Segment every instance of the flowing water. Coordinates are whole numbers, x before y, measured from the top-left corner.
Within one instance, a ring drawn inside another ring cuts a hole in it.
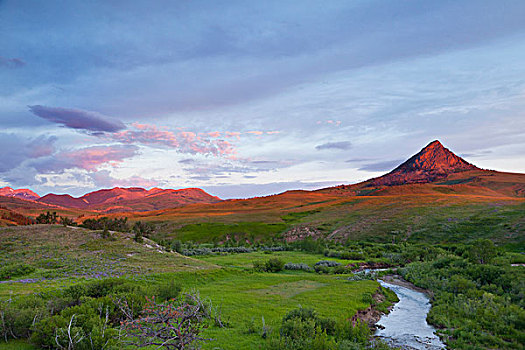
[[[434,350],[447,348],[434,333],[435,329],[426,322],[426,318],[431,306],[428,298],[425,294],[405,287],[392,284],[379,280],[381,285],[392,290],[397,294],[399,301],[390,313],[382,316],[377,325],[384,327],[383,329],[378,329],[375,335],[384,339],[391,345],[405,349],[425,349]]]

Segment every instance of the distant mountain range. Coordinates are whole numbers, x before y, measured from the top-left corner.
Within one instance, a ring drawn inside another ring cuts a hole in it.
[[[345,197],[350,196],[396,196],[410,194],[443,194],[497,197],[525,197],[525,174],[506,173],[481,169],[459,157],[449,150],[436,140],[432,142],[412,157],[387,174],[358,184],[337,186],[313,191],[288,191],[278,195],[267,197],[276,202],[273,207],[277,208],[287,202],[291,195],[296,200],[313,196]],[[22,208],[26,210],[45,209],[52,207],[106,213],[158,211],[184,207],[189,204],[197,204],[206,205],[223,202],[222,206],[214,206],[215,210],[227,210],[235,203],[245,203],[247,209],[259,201],[255,199],[224,201],[198,188],[190,188],[177,190],[155,188],[148,190],[139,187],[105,189],[92,192],[76,198],[66,194],[49,194],[42,197],[29,189],[15,189],[6,186],[0,190],[0,206],[12,209]],[[198,207],[205,212],[211,208]]]
[[[40,196],[34,192],[28,189],[13,189],[9,187],[5,187],[0,189],[0,196],[11,197],[12,197],[29,200],[36,200],[40,198]]]
[[[190,188],[177,190],[167,189],[153,188],[149,190],[137,187],[125,188],[116,187],[111,189],[104,189],[88,193],[81,197],[76,198],[66,194],[48,194],[42,197],[30,190],[26,189],[22,189],[14,190],[8,187],[0,189],[0,196],[12,197],[24,200],[30,200],[48,206],[53,206],[103,212],[109,213],[114,212],[133,212],[157,210],[169,208],[173,208],[196,203],[215,203],[221,201],[219,197],[213,196],[198,188]]]

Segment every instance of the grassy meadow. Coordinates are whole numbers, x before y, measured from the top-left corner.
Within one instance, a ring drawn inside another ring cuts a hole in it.
[[[176,210],[163,212],[149,218],[159,226],[154,236],[155,240],[174,240],[221,244],[231,239],[241,242],[264,242],[281,241],[295,238],[287,235],[289,230],[295,227],[308,227],[316,238],[325,238],[339,242],[352,241],[363,241],[381,243],[401,242],[441,244],[452,243],[468,243],[480,238],[488,238],[499,244],[525,246],[525,223],[522,215],[525,210],[525,201],[521,199],[441,195],[408,195],[404,196],[360,197],[332,200],[325,202],[314,201],[284,208],[269,208],[254,211],[250,216],[244,215],[242,211],[236,211],[235,203],[218,203],[203,211],[200,216],[193,217],[181,207],[180,214],[186,213],[191,216],[179,219]],[[250,207],[260,202],[249,200],[245,204]],[[223,215],[216,214],[222,210]]]
[[[312,266],[320,260],[330,260],[345,263],[350,262],[317,254],[295,251],[258,252],[204,256],[192,258],[165,251],[148,239],[142,243],[135,242],[129,234],[113,232],[109,238],[102,238],[100,232],[54,225],[35,225],[0,229],[0,261],[12,269],[4,269],[4,273],[12,273],[0,285],[0,301],[6,305],[8,300],[20,300],[20,304],[29,304],[29,300],[43,298],[43,308],[54,300],[65,298],[74,286],[108,280],[131,285],[145,291],[146,295],[155,295],[157,288],[168,285],[175,285],[184,292],[198,291],[202,299],[209,301],[227,327],[220,328],[211,323],[202,335],[213,340],[202,344],[203,349],[244,349],[263,348],[266,340],[261,337],[264,330],[277,337],[283,315],[299,307],[312,308],[321,316],[340,322],[350,319],[357,311],[369,307],[371,302],[370,296],[379,291],[379,284],[374,281],[348,281],[345,275],[329,275],[298,271],[284,271],[276,273],[255,272],[252,266],[253,261],[279,257],[283,262],[308,264]],[[25,341],[13,340],[6,343],[0,343],[1,349],[37,349]],[[104,300],[85,297],[81,300]]]

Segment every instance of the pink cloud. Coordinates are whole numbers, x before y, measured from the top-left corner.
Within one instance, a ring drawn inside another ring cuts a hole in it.
[[[227,141],[219,139],[210,139],[201,134],[197,135],[195,132],[183,131],[175,132],[166,130],[162,130],[153,125],[141,124],[133,123],[134,130],[126,130],[112,134],[111,138],[120,142],[132,144],[138,144],[162,146],[176,149],[179,153],[200,154],[219,156],[224,156],[234,154],[235,150],[232,144]],[[210,136],[209,132],[206,136]]]
[[[125,159],[136,155],[138,149],[134,146],[95,146],[77,150],[62,152],[56,155],[55,158],[60,160],[66,164],[71,168],[75,167],[87,170],[94,170],[101,165],[108,163],[115,167]]]
[[[319,125],[323,124],[327,124],[335,126],[340,126],[342,122],[339,120],[326,120],[322,121],[318,121],[315,123]]]
[[[281,132],[279,131],[269,131],[265,133],[270,135],[274,134],[278,134]]]
[[[246,133],[248,134],[261,135],[265,132],[261,131],[247,131]]]
[[[225,132],[225,136],[228,138],[236,138],[238,141],[240,138],[241,133],[239,132]]]
[[[41,173],[60,173],[67,169],[71,169],[76,168],[90,171],[97,170],[100,166],[108,164],[114,167],[116,167],[126,159],[135,156],[138,152],[138,147],[131,145],[113,145],[111,146],[96,146],[68,151],[63,151],[56,153],[51,157],[43,159],[33,162],[33,166]]]

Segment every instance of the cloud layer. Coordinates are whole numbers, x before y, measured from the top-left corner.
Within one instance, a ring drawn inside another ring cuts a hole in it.
[[[338,142],[330,142],[322,144],[315,146],[316,150],[325,150],[329,149],[344,150],[348,150],[352,147],[352,143],[349,141],[342,141]]]
[[[0,182],[24,185],[35,182],[36,190],[88,190],[120,182],[160,183],[166,187],[193,186],[223,186],[236,194],[241,185],[249,194],[277,190],[283,184],[353,183],[390,170],[436,137],[457,153],[471,154],[479,167],[525,172],[525,98],[525,2],[519,1],[478,0],[410,2],[388,1],[331,1],[193,2],[109,1],[99,0],[70,2],[2,1],[0,16],[0,80]]]
[[[200,154],[218,156],[234,155],[235,151],[233,145],[229,142],[223,139],[218,139],[221,133],[215,132],[204,134],[196,134],[195,132],[183,131],[175,132],[167,130],[161,130],[154,125],[140,124],[134,123],[134,130],[127,130],[116,133],[110,136],[113,140],[130,144],[140,144],[145,145],[166,147],[176,149],[179,153]]]
[[[36,116],[72,129],[84,130],[92,132],[116,132],[124,129],[127,127],[120,121],[96,112],[70,108],[50,107],[39,105],[34,105],[32,106],[28,106],[31,112]]]

